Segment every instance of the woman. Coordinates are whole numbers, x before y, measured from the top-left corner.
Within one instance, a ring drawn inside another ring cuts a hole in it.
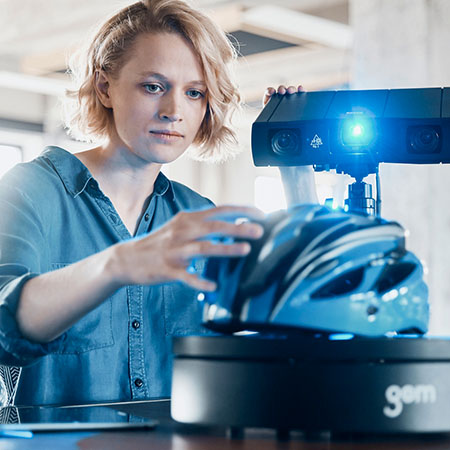
[[[239,103],[239,96],[228,74],[227,64],[235,55],[225,36],[209,19],[180,0],[149,0],[136,3],[120,11],[102,26],[92,41],[80,70],[72,72],[79,78],[79,89],[71,93],[75,103],[68,121],[70,132],[101,141],[99,147],[73,155],[60,148],[50,147],[32,162],[17,166],[2,179],[0,187],[0,364],[23,367],[13,401],[17,404],[78,403],[111,400],[134,400],[170,395],[171,337],[175,334],[201,333],[196,310],[196,290],[215,290],[215,283],[201,278],[199,257],[220,256],[243,256],[250,250],[247,240],[259,238],[262,228],[251,221],[237,225],[226,218],[244,215],[256,219],[263,217],[257,209],[244,207],[211,207],[212,203],[181,184],[169,181],[160,171],[162,165],[178,158],[194,142],[200,149],[200,157],[217,159],[222,156],[215,147],[234,139],[233,132],[226,124],[232,109]],[[206,238],[214,233],[243,238],[243,242],[227,245],[213,243]]]

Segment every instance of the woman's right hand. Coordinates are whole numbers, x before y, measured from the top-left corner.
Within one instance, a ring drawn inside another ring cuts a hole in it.
[[[156,284],[174,281],[181,281],[198,290],[213,291],[216,287],[214,282],[200,278],[198,274],[188,272],[187,270],[193,258],[214,256],[235,257],[245,256],[251,250],[248,242],[240,242],[228,244],[222,243],[215,243],[211,240],[211,236],[222,236],[237,237],[241,239],[256,239],[262,236],[263,230],[262,226],[250,221],[264,219],[264,212],[252,207],[228,206],[222,206],[194,212],[181,212],[176,215],[160,228],[142,238],[127,241],[114,246],[113,266],[114,278],[121,286],[131,284]],[[238,224],[230,220],[239,217],[244,217],[250,220]]]
[[[258,239],[262,234],[262,226],[251,222],[251,220],[262,220],[265,216],[259,209],[248,207],[223,206],[195,212],[180,212],[160,228],[151,233],[140,238],[119,243],[67,266],[29,279],[23,286],[16,313],[16,318],[19,330],[29,340],[42,343],[54,340],[90,311],[95,308],[118,289],[129,284],[158,284],[173,281],[181,281],[198,290],[211,291],[216,288],[215,283],[200,278],[199,274],[189,273],[187,269],[191,263],[193,258],[214,256],[237,257],[246,255],[250,249],[246,239]],[[215,236],[224,236],[237,237],[245,240],[233,244],[215,243],[211,240]],[[238,217],[248,218],[250,221],[239,224],[233,222]]]

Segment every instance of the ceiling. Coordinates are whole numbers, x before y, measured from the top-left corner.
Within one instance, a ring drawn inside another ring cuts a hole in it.
[[[348,23],[348,0],[280,0],[269,2],[254,0],[193,0],[195,5],[209,14],[229,33],[234,36],[231,42],[239,42],[240,56],[237,69],[238,83],[248,104],[259,100],[267,85],[301,83],[311,89],[320,89],[348,84],[350,80],[350,70],[352,39],[352,30]],[[0,0],[0,90],[19,91],[53,97],[63,93],[68,84],[65,61],[73,48],[104,18],[131,1],[119,0],[20,0],[20,10],[18,0]]]

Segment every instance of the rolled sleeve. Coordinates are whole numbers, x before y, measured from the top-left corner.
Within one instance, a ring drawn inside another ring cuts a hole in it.
[[[16,313],[22,289],[25,283],[42,272],[41,267],[40,256],[46,246],[46,240],[43,233],[37,208],[19,190],[10,188],[2,181],[0,188],[0,327],[0,364],[11,366],[25,366],[31,364],[41,357],[51,352],[58,350],[64,339],[64,335],[52,342],[43,344],[27,340],[20,332],[16,319]]]
[[[64,335],[49,343],[43,344],[32,342],[25,338],[19,331],[15,317],[18,303],[21,293],[24,284],[39,274],[33,273],[26,273],[21,276],[15,277],[7,277],[11,280],[5,283],[5,276],[0,275],[0,283],[3,287],[0,291],[0,363],[9,366],[26,366],[31,364],[41,357],[52,352],[56,352],[60,349],[64,339]]]

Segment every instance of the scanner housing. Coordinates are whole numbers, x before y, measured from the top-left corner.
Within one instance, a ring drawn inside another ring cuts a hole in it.
[[[375,173],[379,163],[432,164],[450,163],[450,88],[437,88],[366,90],[349,90],[304,92],[287,95],[275,94],[252,125],[252,150],[254,165],[259,166],[292,166],[313,165],[316,171],[334,169],[339,173],[361,172],[364,176],[369,173]]]

